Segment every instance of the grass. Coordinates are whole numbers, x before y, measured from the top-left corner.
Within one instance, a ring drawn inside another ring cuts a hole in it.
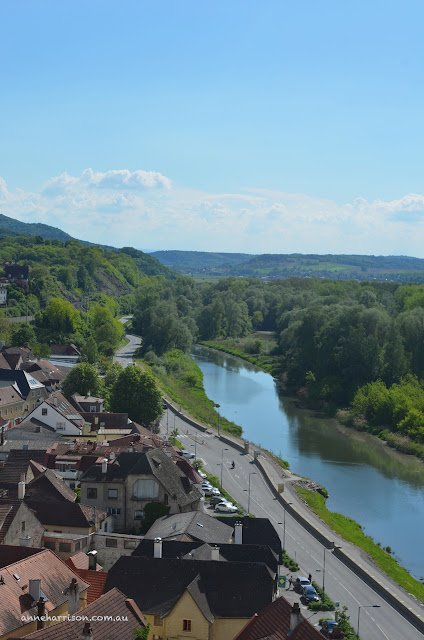
[[[207,396],[203,386],[203,375],[197,364],[187,355],[180,351],[174,350],[165,354],[161,357],[136,358],[136,360],[149,368],[156,379],[164,394],[171,398],[173,402],[189,412],[195,418],[206,424],[216,427],[219,423],[221,429],[236,436],[241,436],[242,428],[233,422],[217,414],[214,402]]]
[[[369,536],[365,535],[360,524],[348,517],[338,513],[329,511],[325,504],[325,499],[321,494],[299,487],[295,488],[300,496],[321,519],[325,522],[338,534],[346,540],[354,544],[362,549],[373,558],[377,566],[402,587],[421,601],[424,601],[424,585],[410,575],[407,570],[400,565],[395,558],[385,551]]]
[[[262,338],[258,338],[260,332],[256,332],[244,338],[229,338],[221,340],[217,340],[201,341],[202,345],[222,351],[241,358],[260,368],[274,376],[279,376],[282,372],[282,356],[269,355],[276,344],[274,340],[270,339],[269,335],[266,335]],[[253,342],[260,342],[261,346],[261,353],[250,353],[249,350]]]
[[[130,341],[126,336],[123,336],[121,340],[119,342],[116,348],[117,349],[119,349],[127,345]]]

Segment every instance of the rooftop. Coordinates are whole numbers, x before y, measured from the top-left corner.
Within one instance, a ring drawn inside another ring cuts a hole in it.
[[[190,512],[164,516],[156,520],[145,535],[145,539],[153,539],[159,536],[163,540],[167,539],[171,540],[190,541],[190,540],[218,544],[226,544],[231,542],[234,528],[209,515],[199,511]]]

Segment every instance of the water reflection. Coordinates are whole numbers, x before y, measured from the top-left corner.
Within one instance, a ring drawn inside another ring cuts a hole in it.
[[[397,453],[378,440],[369,435],[338,426],[335,420],[320,417],[314,412],[298,408],[296,400],[280,394],[273,378],[249,363],[227,354],[196,346],[192,355],[203,371],[205,389],[209,397],[219,404],[222,415],[242,426],[246,438],[274,452],[287,460],[295,473],[309,477],[326,486],[330,495],[327,505],[331,509],[348,515],[361,523],[370,535],[395,549],[405,566],[412,568],[414,575],[424,575],[424,558],[413,551],[421,547],[421,533],[424,516],[423,488],[424,484],[424,464],[412,457]]]

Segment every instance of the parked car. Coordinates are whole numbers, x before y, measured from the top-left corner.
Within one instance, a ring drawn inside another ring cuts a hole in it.
[[[294,590],[300,593],[303,593],[303,587],[308,586],[312,586],[310,582],[307,578],[302,576],[298,576],[294,584]]]
[[[166,410],[168,407],[167,403],[164,399],[162,405],[164,410]]]
[[[215,488],[217,487],[210,487],[204,488],[202,487],[203,492],[204,490],[205,496],[219,496],[221,495],[219,489]]]
[[[221,496],[217,496],[213,495],[210,499],[210,505],[215,506],[220,503],[224,502],[225,503],[232,504],[231,502]]]
[[[212,488],[212,486],[210,482],[206,480],[205,479],[202,483],[201,488],[204,489]]]
[[[316,602],[320,600],[319,596],[315,589],[312,585],[307,585],[303,587],[303,596],[306,602]]]
[[[183,451],[182,449],[182,455],[187,459],[193,459],[195,458],[195,454],[184,449]]]
[[[197,469],[198,474],[204,479],[208,477],[207,476],[205,472],[200,469]]]
[[[321,633],[328,638],[330,634],[337,625],[337,621],[332,619],[327,619],[329,620],[323,620],[321,629]]]
[[[235,513],[237,512],[237,508],[232,504],[227,502],[220,502],[215,506],[215,510],[219,512],[230,513]]]

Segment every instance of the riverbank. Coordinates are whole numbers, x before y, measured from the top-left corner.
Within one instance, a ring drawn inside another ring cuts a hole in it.
[[[325,502],[325,498],[320,494],[297,486],[296,490],[299,495],[315,514],[319,516],[332,530],[343,538],[362,549],[375,561],[376,565],[398,584],[411,594],[421,601],[424,601],[424,584],[412,577],[409,572],[399,564],[395,558],[391,555],[390,550],[384,549],[369,536],[365,535],[360,524],[350,518],[338,513],[333,512],[327,509]]]
[[[135,357],[136,362],[149,369],[156,380],[163,393],[175,403],[191,414],[195,418],[206,424],[212,425],[236,436],[242,436],[242,427],[218,414],[216,403],[207,396],[203,384],[203,375],[199,367],[189,355],[177,350],[173,350],[160,357],[153,355],[150,359]]]

